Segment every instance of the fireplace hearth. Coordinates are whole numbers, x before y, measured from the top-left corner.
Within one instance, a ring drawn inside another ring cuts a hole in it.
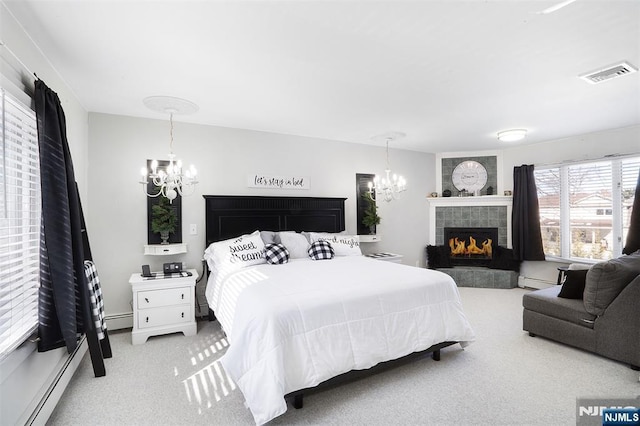
[[[450,260],[452,265],[463,266],[488,266],[493,256],[494,249],[498,246],[498,228],[466,227],[444,227],[444,244],[449,246],[450,252]]]

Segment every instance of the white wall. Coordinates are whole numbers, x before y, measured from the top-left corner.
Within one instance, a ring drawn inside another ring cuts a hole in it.
[[[146,242],[146,198],[141,189],[139,171],[150,158],[166,159],[169,149],[169,122],[167,116],[155,120],[105,114],[91,113],[89,117],[89,186],[91,194],[88,208],[90,241],[101,279],[107,317],[131,314],[131,291],[128,282],[131,274],[139,272],[141,264],[150,264],[152,270],[160,270],[163,262],[180,261],[201,271],[201,260],[204,249],[204,195],[256,195],[346,197],[346,232],[356,233],[356,173],[382,173],[385,166],[385,148],[278,134],[174,122],[174,153],[187,165],[192,163],[197,167],[200,181],[194,194],[183,198],[183,240],[189,247],[188,254],[173,256],[143,256],[143,247]],[[406,265],[424,264],[424,250],[427,240],[427,208],[425,195],[435,187],[434,156],[430,154],[390,149],[391,168],[408,179],[408,189],[399,200],[389,203],[379,202],[379,210],[382,220],[377,232],[382,234],[382,242],[363,244],[363,251],[390,251],[403,254]],[[310,190],[275,190],[247,188],[247,176],[252,173],[307,176],[310,180]],[[110,328],[131,326],[131,319],[111,323]],[[189,235],[189,224],[197,224],[197,236]],[[202,294],[202,282],[198,290]]]
[[[33,77],[24,67],[35,73],[51,88],[58,93],[66,115],[67,123],[67,134],[83,204],[87,205],[87,148],[88,122],[87,113],[47,60],[33,44],[28,36],[7,10],[4,3],[0,3],[0,39],[20,60],[15,59],[5,48],[0,48],[0,52],[3,66],[1,71],[21,90],[32,90]],[[37,354],[35,343],[27,342],[0,363],[0,424],[6,425],[23,423],[29,415],[55,377],[60,367],[69,358],[65,348]]]

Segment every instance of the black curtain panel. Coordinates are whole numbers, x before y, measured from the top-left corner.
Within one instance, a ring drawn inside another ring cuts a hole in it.
[[[514,167],[513,180],[514,184],[513,197],[512,228],[512,240],[514,259],[519,260],[545,260],[541,234],[538,197],[534,176],[534,165],[523,165],[519,167]]]
[[[631,254],[640,249],[640,172],[639,174],[635,192],[634,203],[632,209],[629,228],[625,246],[623,250],[623,254]]]
[[[90,319],[88,291],[84,271],[84,254],[82,234],[82,214],[66,132],[65,116],[57,94],[53,91],[41,80],[36,80],[35,85],[35,106],[39,139],[42,198],[42,238],[40,254],[41,282],[39,293],[39,335],[38,350],[42,352],[65,346],[70,354],[76,348],[80,335],[84,333],[88,313]]]

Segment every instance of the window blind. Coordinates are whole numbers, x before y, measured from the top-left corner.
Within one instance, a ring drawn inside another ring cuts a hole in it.
[[[0,88],[0,131],[2,143],[0,154],[0,359],[24,342],[37,327],[38,319],[39,258],[41,211],[39,160],[36,117],[34,112]]]

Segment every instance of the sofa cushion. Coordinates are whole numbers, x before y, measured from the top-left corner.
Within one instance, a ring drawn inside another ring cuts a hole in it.
[[[554,286],[546,289],[533,291],[523,296],[523,306],[524,308],[538,313],[586,327],[593,328],[594,322],[596,316],[587,312],[582,300],[576,299],[559,298],[558,295],[562,286]]]
[[[572,270],[570,269],[564,272],[564,279],[562,283],[562,287],[557,297],[572,299],[583,299],[583,296],[586,280],[587,269],[579,270]]]
[[[626,255],[607,261],[598,263],[592,266],[587,273],[584,294],[584,304],[587,311],[594,315],[602,315],[607,307],[634,278],[640,274],[640,250],[630,255]]]

